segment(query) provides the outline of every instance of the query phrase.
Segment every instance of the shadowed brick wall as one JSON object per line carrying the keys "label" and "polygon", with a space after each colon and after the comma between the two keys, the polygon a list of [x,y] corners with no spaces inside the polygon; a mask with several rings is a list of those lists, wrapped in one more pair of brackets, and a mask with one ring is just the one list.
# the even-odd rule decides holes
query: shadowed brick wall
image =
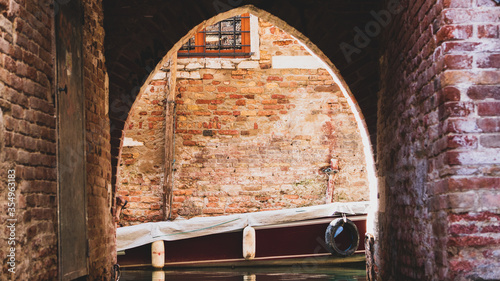
{"label": "shadowed brick wall", "polygon": [[[2,230],[0,232],[0,255],[1,269],[0,280],[44,280],[55,279],[57,275],[57,247],[56,150],[55,111],[52,95],[54,75],[53,30],[52,9],[40,2],[0,1],[0,181],[1,185],[0,196]],[[9,170],[15,170],[15,196],[9,196],[7,186]],[[8,272],[10,247],[15,248],[15,274]],[[7,227],[10,223],[6,219],[17,219],[14,232],[15,244],[8,244],[11,232]],[[16,210],[11,217],[8,207],[12,207]],[[8,202],[16,204],[8,206]]]}
{"label": "shadowed brick wall", "polygon": [[[281,69],[273,68],[272,58],[278,56],[307,56],[313,62],[317,62],[295,39],[278,28],[261,19],[259,31],[260,37],[260,57],[253,56],[249,59],[177,58],[175,146],[175,166],[172,205],[172,217],[183,216],[216,215],[324,204],[328,177],[320,170],[329,166],[330,158],[339,161],[340,171],[333,180],[335,186],[334,201],[357,201],[368,200],[368,185],[361,140],[354,117],[345,98],[326,70],[319,68],[305,69],[293,68]],[[131,202],[123,214],[123,224],[162,219],[161,198],[162,193],[165,119],[164,115],[165,81],[153,80],[134,106],[133,115],[126,124],[119,177],[119,193]],[[154,78],[167,77],[160,72]]]}
{"label": "shadowed brick wall", "polygon": [[110,137],[109,133],[110,127],[108,113],[108,86],[103,44],[104,36],[102,4],[102,0],[84,1],[83,54],[86,130],[86,141],[87,197],[87,221],[89,245],[89,275],[88,280],[110,280],[112,267],[116,262],[115,225],[112,214],[114,203],[115,192],[111,187]]}
{"label": "shadowed brick wall", "polygon": [[390,20],[390,24],[384,31],[381,62],[382,86],[379,104],[378,147],[378,169],[380,194],[383,202],[379,219],[379,254],[380,280],[500,280],[500,259],[497,254],[500,249],[500,190],[499,149],[500,79],[500,51],[498,27],[500,7],[490,0],[446,0],[442,1],[402,1],[402,12]]}
{"label": "shadowed brick wall", "polygon": [[[47,1],[0,1],[0,180],[3,187],[0,191],[1,221],[5,227],[9,218],[7,184],[8,170],[15,170],[17,184],[14,198],[16,223],[15,238],[16,272],[13,276],[7,270],[8,239],[10,232],[2,228],[0,253],[2,265],[0,280],[56,280],[58,272],[57,265],[57,193],[56,144],[56,115],[54,101],[54,15],[59,9]],[[114,242],[115,232],[111,214],[112,192],[110,182],[111,177],[109,123],[107,115],[107,93],[103,50],[104,33],[101,0],[84,2],[84,82],[86,118],[86,134],[88,221],[90,280],[109,280],[112,266],[116,259]]]}

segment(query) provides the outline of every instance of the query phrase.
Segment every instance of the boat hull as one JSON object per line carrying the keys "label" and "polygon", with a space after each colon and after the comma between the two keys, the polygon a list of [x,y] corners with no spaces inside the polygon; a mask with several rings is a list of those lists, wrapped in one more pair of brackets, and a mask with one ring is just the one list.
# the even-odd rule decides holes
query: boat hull
{"label": "boat hull", "polygon": [[[316,264],[333,264],[359,262],[364,260],[364,235],[366,231],[366,215],[348,216],[357,227],[359,235],[359,245],[354,255],[347,257],[337,257],[329,253],[325,244],[325,232],[330,222],[337,217],[328,217],[279,225],[275,225],[255,227],[256,236],[255,258],[249,260],[243,259],[243,230],[209,235],[173,241],[164,241],[165,249],[165,267],[194,267],[245,266],[292,265],[301,262],[310,262]],[[151,243],[130,249],[118,255],[118,264],[123,267],[151,267]],[[350,241],[341,241],[337,242],[348,244]]]}

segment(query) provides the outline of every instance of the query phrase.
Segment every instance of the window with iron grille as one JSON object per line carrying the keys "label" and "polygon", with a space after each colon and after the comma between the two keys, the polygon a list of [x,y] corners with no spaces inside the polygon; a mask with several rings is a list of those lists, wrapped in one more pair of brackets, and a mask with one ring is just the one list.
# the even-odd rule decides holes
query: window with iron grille
{"label": "window with iron grille", "polygon": [[181,47],[178,53],[179,57],[250,57],[250,15],[247,13],[242,15],[223,20],[200,31]]}

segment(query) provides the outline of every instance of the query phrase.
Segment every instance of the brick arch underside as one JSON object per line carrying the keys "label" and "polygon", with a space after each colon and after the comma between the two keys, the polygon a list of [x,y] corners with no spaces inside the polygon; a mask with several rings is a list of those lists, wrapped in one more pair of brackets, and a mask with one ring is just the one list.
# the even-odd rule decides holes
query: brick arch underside
{"label": "brick arch underside", "polygon": [[373,18],[370,14],[370,10],[378,10],[375,2],[335,2],[318,0],[296,1],[266,1],[262,0],[244,1],[211,0],[207,1],[151,1],[145,2],[132,0],[104,1],[105,13],[106,47],[106,63],[109,74],[109,113],[111,124],[111,150],[113,173],[112,179],[115,184],[121,136],[126,119],[141,87],[151,72],[171,48],[196,25],[234,7],[231,3],[251,4],[281,19],[304,35],[323,52],[338,69],[351,90],[366,122],[374,150],[376,146],[377,93],[379,86],[377,44],[374,40],[358,54],[353,55],[351,63],[347,61],[339,46],[343,41],[354,46],[355,27],[363,27]]}

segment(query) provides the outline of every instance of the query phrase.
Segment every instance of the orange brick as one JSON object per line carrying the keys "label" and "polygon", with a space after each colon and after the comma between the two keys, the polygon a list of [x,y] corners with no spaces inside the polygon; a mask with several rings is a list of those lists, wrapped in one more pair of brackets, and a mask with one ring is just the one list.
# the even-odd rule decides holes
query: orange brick
{"label": "orange brick", "polygon": [[264,88],[260,87],[243,87],[245,88],[241,88],[241,93],[248,94],[260,94],[264,93]]}
{"label": "orange brick", "polygon": [[219,132],[218,130],[219,134],[224,135],[238,135],[239,133],[239,131],[237,130],[219,130]]}
{"label": "orange brick", "polygon": [[211,114],[210,112],[206,111],[194,111],[193,114],[199,116],[210,116]]}
{"label": "orange brick", "polygon": [[238,89],[236,87],[230,86],[221,86],[217,87],[217,89],[219,92],[234,92]]}
{"label": "orange brick", "polygon": [[190,86],[186,88],[188,89],[187,90],[191,92],[203,92],[203,86]]}
{"label": "orange brick", "polygon": [[277,114],[273,111],[259,111],[258,114],[260,116],[269,116]]}
{"label": "orange brick", "polygon": [[262,100],[262,101],[261,103],[266,105],[277,104],[277,100],[273,99],[271,100]]}

